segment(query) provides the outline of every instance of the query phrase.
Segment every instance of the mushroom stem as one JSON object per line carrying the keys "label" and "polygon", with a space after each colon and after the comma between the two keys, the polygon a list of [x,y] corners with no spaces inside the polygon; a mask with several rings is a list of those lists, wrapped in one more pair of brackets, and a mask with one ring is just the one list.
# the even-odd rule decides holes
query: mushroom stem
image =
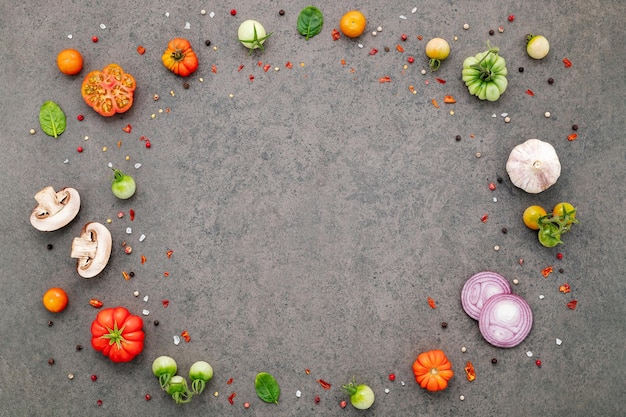
{"label": "mushroom stem", "polygon": [[56,192],[51,186],[48,186],[38,192],[35,197],[38,204],[32,211],[30,217],[31,224],[37,229],[41,231],[54,231],[66,225],[75,218],[80,208],[80,196],[77,190],[69,187],[64,188]]}
{"label": "mushroom stem", "polygon": [[110,232],[104,225],[96,222],[92,222],[86,224],[83,228],[79,237],[73,239],[71,250],[71,257],[77,259],[77,273],[84,278],[92,278],[101,272],[105,267],[108,262],[111,252],[112,240]]}
{"label": "mushroom stem", "polygon": [[48,186],[38,192],[35,196],[38,205],[34,210],[38,218],[44,218],[53,216],[63,209],[70,199],[70,194],[65,188],[57,192],[50,186]]}
{"label": "mushroom stem", "polygon": [[94,258],[97,250],[98,245],[96,240],[91,238],[86,238],[83,234],[83,236],[74,238],[72,244],[70,257],[75,258]]}

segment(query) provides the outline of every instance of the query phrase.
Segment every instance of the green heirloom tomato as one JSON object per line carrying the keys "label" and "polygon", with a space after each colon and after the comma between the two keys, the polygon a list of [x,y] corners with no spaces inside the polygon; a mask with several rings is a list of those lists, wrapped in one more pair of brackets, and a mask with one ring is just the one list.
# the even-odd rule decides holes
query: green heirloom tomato
{"label": "green heirloom tomato", "polygon": [[462,75],[462,79],[465,83],[471,95],[476,95],[480,100],[496,101],[505,91],[508,85],[506,77],[507,73],[506,62],[504,58],[498,54],[498,48],[491,48],[486,51],[476,54],[475,56],[466,58],[463,63]]}

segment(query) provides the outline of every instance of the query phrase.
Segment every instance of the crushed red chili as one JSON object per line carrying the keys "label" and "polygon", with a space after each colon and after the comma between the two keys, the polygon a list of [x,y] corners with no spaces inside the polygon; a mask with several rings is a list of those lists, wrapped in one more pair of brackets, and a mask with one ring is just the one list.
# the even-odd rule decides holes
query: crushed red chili
{"label": "crushed red chili", "polygon": [[145,264],[146,260],[147,262],[147,257],[146,259],[145,255],[141,255],[141,263],[142,265]]}
{"label": "crushed red chili", "polygon": [[172,257],[174,251],[172,250],[168,250],[166,254],[168,259]]}
{"label": "crushed red chili", "polygon": [[571,309],[572,310],[576,309],[577,305],[577,300],[573,300],[567,303],[567,307]]}
{"label": "crushed red chili", "polygon": [[444,96],[444,103],[448,104],[452,104],[456,103],[456,101],[452,95],[448,95]]}
{"label": "crushed red chili", "polygon": [[234,392],[230,394],[228,398],[229,403],[232,405],[234,404],[234,398],[236,397],[236,393]]}
{"label": "crushed red chili", "polygon": [[244,65],[243,64],[239,65],[239,66],[237,71],[240,72],[244,67]]}
{"label": "crushed red chili", "polygon": [[530,96],[533,97],[535,95],[533,91],[529,89],[527,89],[525,93]]}
{"label": "crushed red chili", "polygon": [[95,308],[100,308],[103,306],[103,302],[97,299],[93,298],[91,298],[89,302],[90,305]]}
{"label": "crushed red chili", "polygon": [[404,48],[399,44],[396,45],[396,50],[401,53],[405,52],[404,51]]}
{"label": "crushed red chili", "polygon": [[568,141],[572,141],[576,140],[578,136],[577,133],[574,133],[570,134],[567,138]]}
{"label": "crushed red chili", "polygon": [[329,390],[331,388],[331,384],[327,382],[322,379],[318,379],[317,381],[324,390]]}
{"label": "crushed red chili", "polygon": [[137,48],[137,50],[138,54],[142,55],[144,54],[146,50],[144,49],[146,48],[141,45],[140,44]]}
{"label": "crushed red chili", "polygon": [[217,66],[214,64],[212,64],[211,71],[216,74],[217,72]]}
{"label": "crushed red chili", "polygon": [[387,83],[391,82],[391,77],[387,76],[385,76],[380,78],[379,79],[379,83]]}
{"label": "crushed red chili", "polygon": [[181,335],[187,343],[191,341],[191,338],[187,330],[186,330],[182,332]]}
{"label": "crushed red chili", "polygon": [[443,79],[439,78],[435,78],[436,81],[441,84],[446,84],[446,81]]}
{"label": "crushed red chili", "polygon": [[127,124],[126,127],[123,128],[123,131],[130,134],[132,130],[132,126],[129,124]]}
{"label": "crushed red chili", "polygon": [[134,221],[135,215],[135,211],[132,209],[130,209],[129,212],[130,217],[130,221]]}
{"label": "crushed red chili", "polygon": [[476,380],[476,376],[475,369],[471,361],[467,361],[466,365],[464,369],[466,373],[467,380],[471,382],[472,381]]}
{"label": "crushed red chili", "polygon": [[162,299],[162,304],[164,308],[167,308],[169,305],[169,300],[165,299],[163,301]]}
{"label": "crushed red chili", "polygon": [[553,271],[553,267],[551,266],[547,266],[549,267],[544,268],[541,272],[543,276],[547,278]]}
{"label": "crushed red chili", "polygon": [[566,68],[570,68],[572,66],[572,62],[567,58],[563,58],[563,60],[562,61],[565,67]]}
{"label": "crushed red chili", "polygon": [[431,102],[435,108],[439,108],[439,105],[436,99],[431,99]]}
{"label": "crushed red chili", "polygon": [[436,304],[434,299],[430,297],[428,297],[427,300],[429,306],[433,309],[437,308],[436,307]]}
{"label": "crushed red chili", "polygon": [[559,291],[565,294],[565,293],[569,293],[571,290],[571,288],[569,284],[567,283],[565,283],[559,287]]}
{"label": "crushed red chili", "polygon": [[333,29],[331,33],[334,42],[340,39],[340,33],[337,29]]}

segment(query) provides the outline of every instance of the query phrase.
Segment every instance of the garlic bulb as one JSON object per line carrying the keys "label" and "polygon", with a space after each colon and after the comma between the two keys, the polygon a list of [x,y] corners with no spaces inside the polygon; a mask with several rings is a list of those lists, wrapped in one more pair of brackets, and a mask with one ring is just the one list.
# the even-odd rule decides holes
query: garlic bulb
{"label": "garlic bulb", "polygon": [[513,184],[527,192],[535,194],[543,191],[547,189],[556,182],[560,175],[561,169],[561,164],[554,148],[551,144],[537,139],[530,139],[525,142],[514,147],[509,156],[506,166],[506,170]]}

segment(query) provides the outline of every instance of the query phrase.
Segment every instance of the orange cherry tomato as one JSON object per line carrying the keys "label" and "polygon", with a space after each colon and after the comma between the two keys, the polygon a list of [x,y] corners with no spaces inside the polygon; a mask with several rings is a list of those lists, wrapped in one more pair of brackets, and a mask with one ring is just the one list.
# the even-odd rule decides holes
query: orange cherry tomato
{"label": "orange cherry tomato", "polygon": [[558,217],[565,218],[567,215],[567,224],[570,224],[574,222],[576,218],[576,211],[575,207],[571,204],[567,202],[560,202],[554,206],[553,211],[553,215]]}
{"label": "orange cherry tomato", "polygon": [[63,74],[70,75],[76,75],[82,70],[83,66],[83,58],[79,51],[72,49],[65,49],[60,52],[57,57],[57,65],[59,69]]}
{"label": "orange cherry tomato", "polygon": [[540,228],[538,221],[538,219],[546,215],[547,213],[545,209],[537,205],[533,205],[526,208],[523,214],[523,221],[525,225],[529,228],[533,230],[539,230]]}
{"label": "orange cherry tomato", "polygon": [[57,313],[63,311],[67,307],[68,301],[68,297],[66,293],[63,289],[57,287],[53,287],[46,292],[43,297],[43,304],[46,309],[51,312]]}
{"label": "orange cherry tomato", "polygon": [[364,32],[367,22],[365,16],[360,11],[356,10],[352,10],[343,15],[340,21],[340,28],[343,34],[348,37],[355,38],[359,36]]}

